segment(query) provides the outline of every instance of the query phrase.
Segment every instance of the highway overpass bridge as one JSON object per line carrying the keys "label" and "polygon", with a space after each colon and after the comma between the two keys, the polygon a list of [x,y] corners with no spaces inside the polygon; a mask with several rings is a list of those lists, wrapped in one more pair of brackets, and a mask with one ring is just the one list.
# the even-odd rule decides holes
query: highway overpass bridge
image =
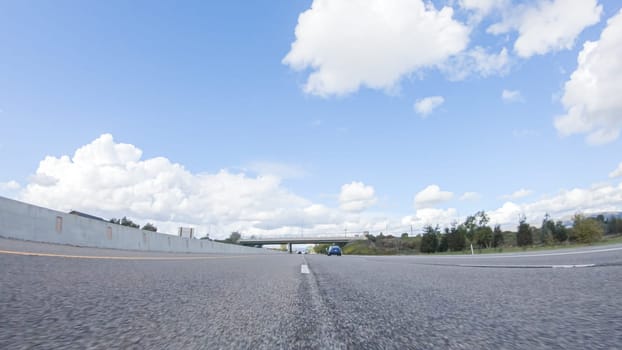
{"label": "highway overpass bridge", "polygon": [[322,237],[280,237],[262,238],[240,239],[239,244],[247,246],[260,246],[272,244],[288,244],[288,250],[291,254],[293,244],[328,244],[349,243],[349,242],[366,240],[366,236],[326,236]]}

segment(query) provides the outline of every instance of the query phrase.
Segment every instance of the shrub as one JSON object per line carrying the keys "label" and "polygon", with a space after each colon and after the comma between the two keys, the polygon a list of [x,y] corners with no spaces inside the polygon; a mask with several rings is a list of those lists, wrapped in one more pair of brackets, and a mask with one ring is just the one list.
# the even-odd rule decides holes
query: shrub
{"label": "shrub", "polygon": [[573,232],[576,240],[582,243],[592,243],[601,239],[604,233],[604,229],[601,223],[596,220],[591,218],[587,218],[583,215],[578,213],[579,214],[575,214],[573,221]]}

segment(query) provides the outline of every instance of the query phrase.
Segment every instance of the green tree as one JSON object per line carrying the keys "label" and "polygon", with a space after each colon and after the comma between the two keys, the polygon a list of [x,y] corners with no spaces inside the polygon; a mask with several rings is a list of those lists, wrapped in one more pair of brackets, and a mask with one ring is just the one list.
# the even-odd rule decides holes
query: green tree
{"label": "green tree", "polygon": [[157,227],[150,223],[146,223],[142,228],[142,230],[152,231],[153,232],[157,232]]}
{"label": "green tree", "polygon": [[134,228],[139,228],[140,226],[132,221],[132,220],[124,216],[122,219],[117,219],[113,218],[108,221],[111,223],[118,224]]}
{"label": "green tree", "polygon": [[432,253],[437,251],[438,247],[438,236],[439,232],[438,227],[433,227],[429,225],[424,228],[424,233],[421,240],[420,251],[424,253]]}
{"label": "green tree", "polygon": [[478,211],[475,216],[477,219],[477,224],[479,227],[483,227],[487,226],[488,222],[489,222],[489,218],[485,211]]}
{"label": "green tree", "polygon": [[553,243],[554,238],[554,232],[556,228],[555,225],[554,221],[550,219],[550,217],[548,213],[546,213],[543,220],[542,225],[540,229],[540,243],[545,244],[549,245]]}
{"label": "green tree", "polygon": [[555,222],[553,233],[553,237],[555,241],[560,242],[565,242],[568,238],[568,229],[563,225],[562,221],[557,220],[559,221]]}
{"label": "green tree", "polygon": [[528,246],[533,244],[532,231],[530,225],[526,223],[526,217],[522,214],[519,219],[519,224],[517,234],[517,246]]}
{"label": "green tree", "polygon": [[470,241],[468,242],[473,242],[474,240],[475,231],[477,227],[477,225],[476,220],[477,220],[476,216],[472,215],[469,215],[465,220],[464,224],[463,224],[466,230],[466,238]]}
{"label": "green tree", "polygon": [[573,219],[573,232],[577,240],[582,243],[592,243],[601,239],[604,231],[602,223],[596,219],[590,218],[586,218],[583,214],[577,213]]}
{"label": "green tree", "polygon": [[130,227],[135,228],[139,228],[140,226],[132,221],[132,220],[124,216],[121,220],[121,225]]}
{"label": "green tree", "polygon": [[502,231],[500,227],[500,225],[495,225],[493,232],[492,247],[496,247],[495,248],[503,246],[504,242],[504,236]]}
{"label": "green tree", "polygon": [[475,232],[474,239],[477,245],[481,248],[487,248],[492,246],[493,240],[493,233],[492,229],[488,226],[481,226],[483,227],[478,227]]}
{"label": "green tree", "polygon": [[456,226],[456,223],[453,223],[451,228],[449,229],[449,233],[447,234],[448,248],[451,251],[463,251],[466,247],[466,227],[463,225]]}
{"label": "green tree", "polygon": [[440,252],[444,252],[448,251],[448,233],[446,228],[446,232],[442,234],[439,234],[440,239],[439,240],[438,251]]}
{"label": "green tree", "polygon": [[233,233],[232,231],[229,237],[230,238],[225,239],[225,242],[230,243],[237,244],[241,238],[241,234],[239,232],[235,231]]}
{"label": "green tree", "polygon": [[607,219],[607,227],[606,234],[617,234],[622,233],[622,220],[621,218],[617,218],[613,215],[608,218]]}

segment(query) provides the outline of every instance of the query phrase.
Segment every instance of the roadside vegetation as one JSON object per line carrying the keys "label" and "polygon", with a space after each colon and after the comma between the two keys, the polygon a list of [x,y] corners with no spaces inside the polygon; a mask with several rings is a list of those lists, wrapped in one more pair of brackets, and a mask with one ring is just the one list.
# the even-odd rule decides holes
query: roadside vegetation
{"label": "roadside vegetation", "polygon": [[[118,224],[124,226],[135,228],[140,228],[139,224],[135,223],[130,219],[124,216],[122,219],[119,219],[113,218],[108,221],[111,223]],[[157,232],[157,227],[150,223],[147,223],[140,229],[155,232]]]}
{"label": "roadside vegetation", "polygon": [[[474,253],[491,253],[558,248],[597,244],[622,243],[622,218],[613,216],[607,217],[601,215],[594,217],[588,217],[580,213],[573,217],[572,224],[567,226],[561,221],[554,221],[547,214],[539,227],[528,224],[526,217],[520,216],[516,231],[504,231],[496,224],[493,228],[489,224],[489,217],[483,210],[470,216],[462,223],[455,222],[450,226],[441,230],[438,226],[426,226],[422,235],[412,237],[405,233],[398,237],[380,234],[376,235],[367,234],[368,240],[351,242],[343,247],[344,254],[359,255],[385,255],[433,253],[452,254],[470,254],[472,245]],[[323,253],[325,249],[324,245],[318,245],[313,249],[318,253]]]}

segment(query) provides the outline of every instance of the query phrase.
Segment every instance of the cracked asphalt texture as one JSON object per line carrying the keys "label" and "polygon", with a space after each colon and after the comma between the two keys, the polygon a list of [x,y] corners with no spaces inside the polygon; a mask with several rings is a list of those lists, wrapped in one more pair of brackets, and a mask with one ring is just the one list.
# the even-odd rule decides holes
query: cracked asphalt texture
{"label": "cracked asphalt texture", "polygon": [[[248,256],[231,259],[187,260],[99,260],[0,254],[0,349],[381,349],[622,349],[622,249],[589,254],[511,257],[331,257],[316,255],[272,255]],[[78,255],[105,255],[134,256],[134,252],[84,250],[80,248],[0,240],[0,249],[18,248]],[[494,264],[585,264],[597,262],[608,266],[566,269],[458,267],[456,263],[483,263]],[[307,263],[311,274],[301,274],[299,265]],[[174,256],[160,253],[153,256]]]}

